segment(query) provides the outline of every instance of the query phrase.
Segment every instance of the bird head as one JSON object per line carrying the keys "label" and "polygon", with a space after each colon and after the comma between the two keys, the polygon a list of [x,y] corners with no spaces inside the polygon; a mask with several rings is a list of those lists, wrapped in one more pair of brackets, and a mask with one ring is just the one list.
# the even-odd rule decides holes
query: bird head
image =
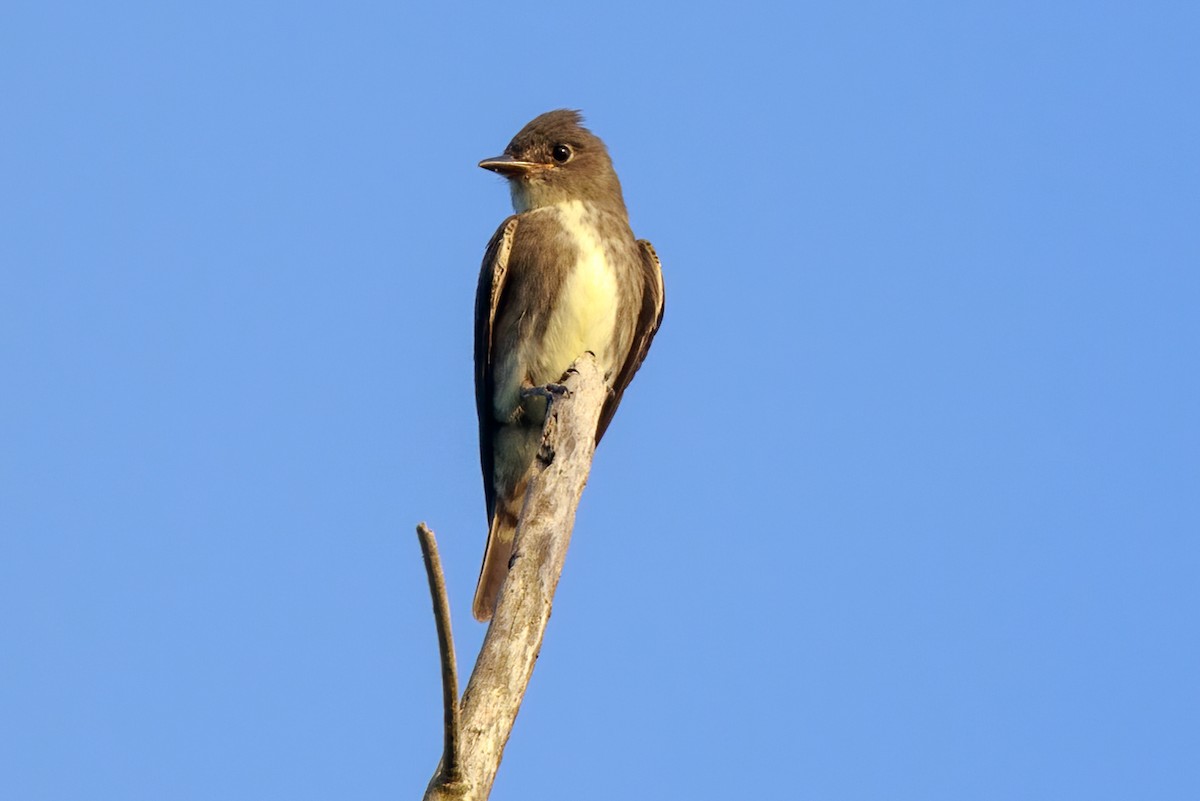
{"label": "bird head", "polygon": [[573,200],[616,201],[624,208],[620,185],[604,143],[582,124],[582,117],[578,111],[564,109],[547,112],[530,121],[512,140],[501,155],[481,161],[479,166],[504,176],[509,182],[515,211],[522,212]]}

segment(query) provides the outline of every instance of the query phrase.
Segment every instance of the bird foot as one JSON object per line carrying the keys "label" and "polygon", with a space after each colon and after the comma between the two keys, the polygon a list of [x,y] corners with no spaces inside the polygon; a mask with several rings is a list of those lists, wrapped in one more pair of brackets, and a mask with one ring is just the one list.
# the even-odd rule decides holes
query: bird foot
{"label": "bird foot", "polygon": [[532,397],[538,397],[543,398],[549,402],[567,397],[570,395],[568,388],[561,384],[552,383],[542,386],[531,386],[522,388],[520,393],[521,399],[526,399]]}

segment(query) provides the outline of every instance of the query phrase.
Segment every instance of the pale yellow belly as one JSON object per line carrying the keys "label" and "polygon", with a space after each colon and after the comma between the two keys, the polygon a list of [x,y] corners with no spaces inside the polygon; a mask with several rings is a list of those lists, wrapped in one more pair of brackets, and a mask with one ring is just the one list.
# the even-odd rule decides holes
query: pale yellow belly
{"label": "pale yellow belly", "polygon": [[617,313],[617,288],[615,275],[605,262],[602,253],[590,253],[581,258],[564,284],[558,302],[552,312],[542,342],[528,343],[527,361],[534,384],[542,384],[558,380],[570,365],[583,353],[589,351],[595,354],[604,374],[613,372],[615,356],[612,352]]}

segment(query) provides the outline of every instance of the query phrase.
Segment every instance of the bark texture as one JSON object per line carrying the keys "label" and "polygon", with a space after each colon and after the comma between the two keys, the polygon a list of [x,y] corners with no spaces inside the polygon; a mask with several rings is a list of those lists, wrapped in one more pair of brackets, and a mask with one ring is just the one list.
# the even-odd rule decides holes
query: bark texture
{"label": "bark texture", "polygon": [[458,776],[446,776],[440,763],[425,793],[425,800],[449,799],[482,800],[488,797],[506,744],[538,656],[570,540],[577,507],[591,467],[598,421],[607,391],[593,357],[587,353],[574,364],[563,381],[568,393],[551,401],[539,451],[532,468],[533,475],[518,523],[513,556],[496,610],[462,700],[459,737]]}

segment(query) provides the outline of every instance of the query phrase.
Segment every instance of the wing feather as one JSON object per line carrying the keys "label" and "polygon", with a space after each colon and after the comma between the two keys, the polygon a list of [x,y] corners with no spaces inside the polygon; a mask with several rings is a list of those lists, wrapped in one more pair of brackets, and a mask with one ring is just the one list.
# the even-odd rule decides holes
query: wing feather
{"label": "wing feather", "polygon": [[503,292],[508,271],[509,258],[519,221],[515,215],[510,217],[499,227],[487,246],[480,273],[476,294],[474,360],[475,364],[475,384],[479,429],[480,457],[489,526],[492,519],[495,504],[493,436],[496,426],[493,410],[494,381],[493,372],[493,329],[504,299]]}
{"label": "wing feather", "polygon": [[665,302],[665,291],[660,262],[651,244],[645,240],[637,240],[641,257],[643,285],[642,302],[637,321],[634,338],[628,355],[614,381],[613,390],[602,408],[596,439],[598,443],[607,429],[627,387],[645,359],[654,337],[661,324]]}

